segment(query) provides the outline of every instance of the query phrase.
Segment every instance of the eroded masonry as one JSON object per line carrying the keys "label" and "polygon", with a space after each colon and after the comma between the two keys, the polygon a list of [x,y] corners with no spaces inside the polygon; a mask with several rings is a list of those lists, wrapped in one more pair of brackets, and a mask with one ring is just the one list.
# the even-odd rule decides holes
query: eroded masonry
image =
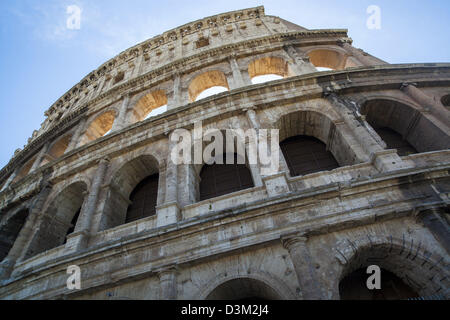
{"label": "eroded masonry", "polygon": [[[89,74],[49,108],[42,126],[0,172],[0,299],[343,299],[363,297],[368,299],[449,298],[449,274],[450,64],[411,64],[391,65],[355,47],[344,29],[309,30],[277,17],[265,15],[263,6],[226,13],[192,22],[130,48]],[[201,121],[206,128],[280,129],[280,167],[278,173],[265,177],[257,165],[175,165],[169,160],[170,133],[179,128],[193,130],[195,121]],[[364,288],[367,266],[376,264],[382,269],[383,290],[369,293]],[[81,268],[81,290],[67,289],[67,268],[73,264]],[[201,92],[219,86],[224,92],[204,98]],[[279,80],[255,83],[261,75],[271,75]]]}

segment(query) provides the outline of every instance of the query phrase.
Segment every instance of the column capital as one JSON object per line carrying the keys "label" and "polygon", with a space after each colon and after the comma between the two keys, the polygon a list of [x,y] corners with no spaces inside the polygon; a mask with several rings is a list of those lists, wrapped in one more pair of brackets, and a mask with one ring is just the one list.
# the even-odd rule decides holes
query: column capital
{"label": "column capital", "polygon": [[237,59],[237,55],[234,51],[233,54],[232,52],[228,58],[228,60],[236,60]]}
{"label": "column capital", "polygon": [[163,134],[165,136],[170,140],[170,137],[175,130],[176,129],[168,129],[164,131]]}
{"label": "column capital", "polygon": [[123,99],[130,98],[131,94],[130,92],[127,92],[119,94],[119,99]]}
{"label": "column capital", "polygon": [[177,265],[170,265],[166,266],[160,267],[154,270],[154,271],[160,279],[161,280],[163,280],[168,277],[166,276],[171,276],[175,274],[178,270],[179,269]]}
{"label": "column capital", "polygon": [[333,95],[336,95],[337,93],[337,92],[336,88],[332,86],[329,86],[324,89],[323,88],[323,93],[324,97],[329,97]]}
{"label": "column capital", "polygon": [[160,282],[160,299],[167,300],[173,300],[177,299],[177,284],[176,277],[177,265],[170,265],[168,266],[164,266],[155,270],[155,271],[159,278]]}
{"label": "column capital", "polygon": [[306,233],[290,233],[292,234],[281,235],[280,239],[282,243],[283,247],[289,251],[290,250],[294,247],[300,245],[305,246],[309,238],[308,237]]}
{"label": "column capital", "polygon": [[401,85],[400,90],[404,90],[406,88],[410,86],[412,86],[416,88],[417,88],[417,83],[411,82],[403,82]]}
{"label": "column capital", "polygon": [[442,208],[436,207],[433,207],[424,209],[420,210],[414,210],[413,215],[416,219],[417,221],[421,221],[424,218],[429,215],[433,215],[434,214],[439,215],[443,210]]}
{"label": "column capital", "polygon": [[245,112],[253,111],[254,113],[257,109],[257,107],[253,106],[247,106],[243,108],[242,111]]}
{"label": "column capital", "polygon": [[110,158],[108,157],[104,157],[102,158],[99,160],[98,161],[99,166],[101,164],[109,164],[110,162]]}

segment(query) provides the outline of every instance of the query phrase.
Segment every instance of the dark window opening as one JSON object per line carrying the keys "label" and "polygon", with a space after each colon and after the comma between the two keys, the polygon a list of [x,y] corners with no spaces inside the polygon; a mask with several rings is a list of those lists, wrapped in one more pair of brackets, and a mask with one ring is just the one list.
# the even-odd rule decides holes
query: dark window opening
{"label": "dark window opening", "polygon": [[235,154],[234,160],[234,164],[225,164],[225,154],[223,160],[224,164],[220,164],[204,165],[201,171],[200,176],[201,180],[200,185],[200,201],[235,192],[241,190],[254,187],[251,173],[245,164],[237,164],[237,154]]}
{"label": "dark window opening", "polygon": [[158,189],[159,174],[155,174],[146,178],[139,183],[131,193],[130,198],[131,203],[128,208],[127,213],[125,224],[126,223],[134,221],[147,217],[152,216],[156,214],[156,210]]}
{"label": "dark window opening", "polygon": [[402,138],[402,136],[395,131],[389,128],[385,127],[375,128],[375,130],[387,145],[387,149],[397,149],[399,156],[406,156],[410,154],[414,154],[418,152],[410,143]]}
{"label": "dark window opening", "polygon": [[22,210],[13,217],[11,219],[0,231],[0,261],[4,259],[8,254],[21,230],[25,222],[28,215],[28,210]]}
{"label": "dark window opening", "polygon": [[65,240],[64,241],[64,245],[67,241],[67,236],[74,232],[75,228],[77,222],[81,211],[81,207],[80,207],[75,214],[72,219],[71,224],[66,234]]}
{"label": "dark window opening", "polygon": [[327,151],[325,144],[313,137],[305,136],[296,136],[287,139],[280,143],[280,146],[292,176],[304,175],[317,172],[331,170],[339,167],[339,165],[335,159],[331,152]]}
{"label": "dark window opening", "polygon": [[360,268],[347,276],[339,283],[339,289],[341,300],[400,300],[418,297],[418,294],[398,277],[394,274],[386,270],[382,269],[380,275],[381,285],[381,289],[368,290],[367,285],[367,279],[372,275],[366,273],[366,268]]}

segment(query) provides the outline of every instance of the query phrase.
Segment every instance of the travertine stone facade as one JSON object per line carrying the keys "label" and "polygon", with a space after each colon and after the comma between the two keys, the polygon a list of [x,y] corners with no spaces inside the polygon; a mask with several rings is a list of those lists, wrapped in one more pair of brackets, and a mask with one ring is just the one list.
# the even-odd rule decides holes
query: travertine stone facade
{"label": "travertine stone facade", "polygon": [[[391,65],[354,47],[345,30],[309,30],[277,17],[265,15],[263,6],[208,17],[169,31],[126,50],[88,75],[49,108],[43,124],[0,172],[0,267],[0,299],[235,299],[253,297],[272,299],[339,299],[342,294],[339,289],[340,282],[358,268],[375,264],[393,273],[419,295],[449,298],[449,216],[450,123],[448,106],[450,87],[450,64],[413,64]],[[339,165],[337,169],[293,177],[281,151],[279,173],[264,176],[258,166],[250,166],[254,187],[203,201],[199,199],[200,165],[176,165],[169,160],[170,134],[177,128],[193,130],[195,122],[201,120],[205,128],[280,129],[280,140],[299,135],[312,136],[324,143]],[[156,215],[125,224],[130,193],[140,181],[155,173],[159,173]],[[390,149],[373,125],[392,128],[418,152],[403,156],[395,149]],[[67,268],[77,264],[82,270],[81,290],[66,289]],[[230,91],[196,101],[198,94],[211,86],[223,86]],[[252,77],[274,73],[284,79],[252,85]],[[167,104],[167,111],[146,119],[147,113]],[[79,215],[72,233],[64,237],[79,206]],[[333,69],[319,73],[317,66]]]}

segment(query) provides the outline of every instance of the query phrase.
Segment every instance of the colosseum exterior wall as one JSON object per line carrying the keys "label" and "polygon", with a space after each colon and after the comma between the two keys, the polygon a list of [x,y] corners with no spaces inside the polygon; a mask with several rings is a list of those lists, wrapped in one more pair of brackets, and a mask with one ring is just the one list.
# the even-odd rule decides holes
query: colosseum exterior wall
{"label": "colosseum exterior wall", "polygon": [[[229,298],[230,292],[270,299],[340,299],[339,282],[360,267],[374,263],[393,273],[420,296],[449,298],[449,218],[450,120],[449,115],[450,63],[389,64],[353,46],[346,29],[309,30],[277,17],[266,15],[263,6],[221,14],[193,22],[167,32],[128,49],[90,73],[47,110],[46,119],[22,150],[18,149],[11,160],[0,172],[0,282],[0,299],[202,299]],[[293,175],[282,152],[278,173],[264,176],[260,166],[248,166],[254,187],[200,201],[200,166],[176,165],[169,161],[170,135],[177,129],[193,130],[199,120],[205,128],[230,129],[280,129],[280,140],[300,135],[311,136],[321,141],[337,162],[338,168],[301,175]],[[130,193],[143,178],[158,173],[156,214],[125,224]],[[380,135],[375,123],[398,133],[416,152],[405,154],[393,148]],[[69,265],[80,266],[82,274],[81,290],[69,290],[66,285]],[[229,90],[197,101],[198,94],[212,86],[223,86]],[[277,74],[283,79],[253,85],[251,78],[265,74]],[[81,207],[72,233],[65,235],[75,212]],[[159,115],[147,117],[149,112],[165,105],[168,109]],[[332,70],[319,72],[318,66]]]}

